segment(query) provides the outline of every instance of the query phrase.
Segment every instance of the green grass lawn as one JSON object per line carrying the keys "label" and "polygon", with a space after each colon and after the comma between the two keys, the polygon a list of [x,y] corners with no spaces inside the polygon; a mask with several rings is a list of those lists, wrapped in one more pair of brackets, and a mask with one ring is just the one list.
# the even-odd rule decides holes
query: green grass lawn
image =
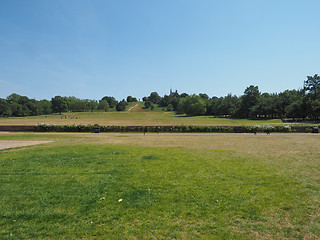
{"label": "green grass lawn", "polygon": [[54,140],[54,143],[0,151],[0,239],[183,239],[318,239],[320,235],[319,195],[320,151],[320,136],[309,134],[275,134],[270,136],[242,134],[159,134],[71,134],[1,134],[0,140]]}
{"label": "green grass lawn", "polygon": [[[64,125],[81,124],[96,124],[110,126],[157,126],[180,125],[197,125],[201,126],[206,125],[232,126],[253,125],[283,125],[280,119],[264,120],[233,119],[223,118],[215,118],[211,116],[202,116],[188,117],[184,115],[177,115],[173,112],[169,112],[163,111],[157,107],[153,110],[147,109],[149,110],[142,109],[142,104],[139,102],[138,107],[134,107],[131,111],[118,112],[114,111],[108,112],[72,112],[60,114],[54,114],[43,116],[17,117],[6,118],[0,117],[0,125],[34,125],[43,123],[48,124]],[[128,110],[137,103],[130,103],[126,110]]]}

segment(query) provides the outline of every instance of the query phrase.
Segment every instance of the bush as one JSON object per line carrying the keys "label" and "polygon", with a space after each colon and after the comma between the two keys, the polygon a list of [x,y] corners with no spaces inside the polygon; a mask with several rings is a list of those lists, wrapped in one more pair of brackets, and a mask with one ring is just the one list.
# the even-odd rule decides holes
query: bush
{"label": "bush", "polygon": [[[34,127],[34,131],[39,132],[95,132],[95,130],[98,126],[100,128],[100,132],[158,132],[171,132],[176,133],[183,132],[187,133],[198,132],[208,133],[212,132],[221,133],[251,133],[259,131],[280,132],[290,132],[291,128],[288,126],[275,126],[277,127],[269,126],[243,126],[239,127],[227,126],[111,126],[89,125],[64,125],[66,126],[54,125],[40,124]],[[307,128],[307,132],[311,132],[314,130],[310,127],[311,128]]]}

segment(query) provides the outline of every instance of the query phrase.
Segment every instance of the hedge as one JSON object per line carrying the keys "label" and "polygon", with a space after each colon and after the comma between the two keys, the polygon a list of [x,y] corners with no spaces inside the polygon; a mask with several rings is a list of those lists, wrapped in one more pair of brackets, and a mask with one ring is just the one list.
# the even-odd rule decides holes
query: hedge
{"label": "hedge", "polygon": [[242,133],[269,132],[291,132],[291,127],[287,126],[264,126],[266,125],[258,126],[113,126],[91,125],[55,125],[39,124],[34,127],[34,132],[143,132],[164,133],[162,132],[171,133]]}

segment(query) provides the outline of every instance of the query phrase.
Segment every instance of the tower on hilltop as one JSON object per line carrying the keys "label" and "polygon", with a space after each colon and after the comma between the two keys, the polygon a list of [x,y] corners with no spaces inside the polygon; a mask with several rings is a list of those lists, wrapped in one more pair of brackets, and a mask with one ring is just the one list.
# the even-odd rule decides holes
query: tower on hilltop
{"label": "tower on hilltop", "polygon": [[172,88],[170,88],[170,96],[174,96],[173,95],[178,93],[178,91],[176,89],[174,93],[172,90]]}

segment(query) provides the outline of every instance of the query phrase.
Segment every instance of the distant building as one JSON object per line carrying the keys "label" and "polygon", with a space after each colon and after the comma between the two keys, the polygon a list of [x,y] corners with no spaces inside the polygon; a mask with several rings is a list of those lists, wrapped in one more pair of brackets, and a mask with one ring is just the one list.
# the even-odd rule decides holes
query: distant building
{"label": "distant building", "polygon": [[174,93],[172,90],[172,88],[170,88],[170,96],[172,96],[179,93],[178,92],[176,89]]}

